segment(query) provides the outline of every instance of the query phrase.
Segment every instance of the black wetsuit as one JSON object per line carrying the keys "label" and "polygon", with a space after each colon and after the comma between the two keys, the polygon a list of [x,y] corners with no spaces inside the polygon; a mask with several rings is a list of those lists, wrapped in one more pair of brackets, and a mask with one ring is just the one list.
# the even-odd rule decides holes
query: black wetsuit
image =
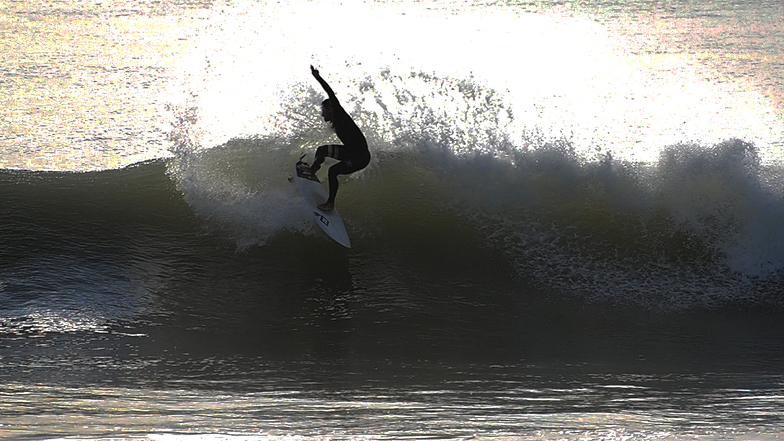
{"label": "black wetsuit", "polygon": [[332,112],[332,124],[338,138],[342,141],[344,145],[323,145],[317,149],[312,169],[318,170],[326,157],[330,157],[341,161],[331,166],[328,172],[329,192],[329,198],[326,204],[334,204],[339,184],[336,176],[353,173],[364,168],[369,164],[370,154],[365,136],[347,113],[342,107],[329,86],[318,74],[313,74],[329,96],[329,102]]}

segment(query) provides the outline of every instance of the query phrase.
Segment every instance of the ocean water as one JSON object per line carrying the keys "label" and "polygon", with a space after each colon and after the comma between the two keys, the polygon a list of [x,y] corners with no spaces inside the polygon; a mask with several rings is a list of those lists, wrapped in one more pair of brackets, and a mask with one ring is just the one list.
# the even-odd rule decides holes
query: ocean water
{"label": "ocean water", "polygon": [[[784,438],[784,93],[784,7],[774,1],[549,1],[472,4],[456,2],[140,1],[0,2],[0,432],[0,439],[174,440],[495,439],[582,440],[776,440]],[[368,138],[373,158],[368,168],[343,180],[337,202],[354,248],[343,249],[313,225],[307,208],[287,179],[296,158],[336,139],[318,115],[323,93],[308,71],[315,64]]]}

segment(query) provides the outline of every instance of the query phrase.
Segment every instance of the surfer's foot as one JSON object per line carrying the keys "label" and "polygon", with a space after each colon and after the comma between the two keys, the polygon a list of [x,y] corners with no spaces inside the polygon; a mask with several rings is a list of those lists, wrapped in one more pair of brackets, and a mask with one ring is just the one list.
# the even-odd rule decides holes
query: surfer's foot
{"label": "surfer's foot", "polygon": [[328,201],[324,203],[317,206],[317,208],[323,211],[332,211],[334,208],[334,203]]}

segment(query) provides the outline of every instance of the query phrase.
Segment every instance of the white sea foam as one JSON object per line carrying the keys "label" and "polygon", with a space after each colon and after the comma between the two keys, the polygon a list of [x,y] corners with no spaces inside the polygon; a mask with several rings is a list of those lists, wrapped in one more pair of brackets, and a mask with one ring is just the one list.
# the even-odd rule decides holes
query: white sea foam
{"label": "white sea foam", "polygon": [[[541,14],[523,13],[512,8],[459,8],[437,3],[429,10],[413,4],[381,5],[355,4],[335,5],[329,2],[289,2],[272,5],[249,2],[216,5],[180,66],[179,79],[169,98],[176,107],[194,98],[200,114],[198,143],[203,149],[220,145],[235,137],[274,134],[313,115],[290,112],[301,102],[316,104],[323,93],[310,75],[308,65],[317,65],[346,107],[371,135],[397,144],[400,130],[411,137],[428,137],[434,123],[448,124],[448,131],[491,131],[507,136],[515,146],[526,146],[526,134],[536,130],[548,138],[569,137],[580,155],[593,158],[597,149],[631,161],[655,162],[664,147],[680,142],[717,143],[733,137],[756,143],[763,161],[777,157],[784,126],[771,101],[752,89],[742,86],[743,77],[728,82],[725,75],[716,77],[687,56],[661,57],[653,61],[623,36],[585,16],[552,12]],[[498,121],[474,120],[478,90],[493,98]],[[453,149],[487,149],[481,138],[470,146],[448,145]],[[422,119],[421,108],[440,116],[436,122]]]}

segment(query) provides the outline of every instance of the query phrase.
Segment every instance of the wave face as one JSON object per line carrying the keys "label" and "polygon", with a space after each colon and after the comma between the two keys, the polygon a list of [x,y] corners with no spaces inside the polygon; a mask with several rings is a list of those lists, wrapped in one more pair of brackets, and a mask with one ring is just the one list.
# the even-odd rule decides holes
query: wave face
{"label": "wave face", "polygon": [[[308,211],[287,179],[287,170],[302,149],[281,145],[279,140],[242,139],[211,149],[120,170],[78,174],[16,171],[0,173],[2,251],[0,257],[3,315],[0,327],[9,335],[90,331],[99,335],[179,316],[193,314],[223,330],[250,326],[235,304],[219,314],[204,306],[225,296],[251,308],[258,301],[236,293],[252,285],[269,294],[307,288],[291,281],[312,272],[326,290],[366,291],[383,311],[421,302],[410,296],[427,286],[434,287],[417,313],[489,323],[488,312],[480,314],[466,305],[510,302],[554,314],[573,302],[611,309],[628,307],[663,312],[784,307],[784,234],[780,223],[784,210],[780,185],[782,168],[760,164],[754,146],[737,140],[709,147],[681,145],[668,148],[656,166],[637,165],[606,158],[592,163],[579,159],[567,143],[548,143],[536,149],[511,151],[503,158],[483,154],[459,155],[427,141],[406,152],[376,152],[372,166],[343,183],[338,200],[354,249],[342,251],[313,224]],[[231,277],[235,294],[225,294],[219,281]]]}
{"label": "wave face", "polygon": [[[461,251],[465,260],[487,248],[502,254],[515,273],[545,288],[596,301],[678,309],[732,303],[780,303],[784,252],[784,231],[780,224],[784,208],[779,182],[781,167],[761,165],[754,146],[734,139],[711,147],[683,145],[666,148],[658,165],[641,165],[615,160],[609,155],[599,161],[587,162],[578,157],[567,141],[548,142],[535,149],[506,149],[503,157],[477,152],[462,155],[427,140],[407,151],[376,152],[372,166],[343,183],[338,200],[351,235],[367,253],[380,242],[410,252],[427,243],[451,253],[455,243],[472,244]],[[286,169],[301,150],[265,140],[235,140],[220,148],[174,160],[169,170],[192,208],[219,229],[229,233],[240,249],[274,242],[287,232],[317,236],[321,233],[308,221],[308,211],[286,180]],[[303,144],[316,145],[315,138]]]}
{"label": "wave face", "polygon": [[[532,150],[510,150],[503,159],[485,154],[460,155],[427,141],[406,152],[376,152],[372,166],[343,182],[338,201],[358,258],[390,258],[389,267],[418,266],[425,257],[432,260],[431,270],[442,275],[469,266],[484,279],[507,266],[507,281],[524,280],[550,292],[593,302],[678,310],[731,305],[781,305],[784,264],[784,232],[780,223],[784,210],[780,167],[760,164],[753,146],[738,140],[707,147],[683,145],[667,149],[656,166],[630,164],[607,157],[590,163],[577,158],[567,142],[553,142]],[[273,140],[243,139],[213,149],[121,170],[81,174],[10,172],[2,174],[4,255],[6,263],[38,265],[36,252],[53,260],[45,266],[55,268],[72,254],[85,262],[85,271],[102,274],[92,267],[133,241],[132,262],[162,253],[158,245],[183,240],[174,248],[185,249],[206,240],[219,248],[229,246],[243,254],[260,248],[272,250],[271,260],[300,253],[287,245],[293,242],[330,247],[331,241],[310,221],[309,212],[286,177],[300,150]],[[49,276],[53,291],[76,273],[62,280]],[[120,279],[114,289],[129,291],[129,281]],[[10,292],[14,282],[6,278],[3,287]],[[183,258],[200,260],[202,251]],[[397,260],[410,255],[411,262]]]}

